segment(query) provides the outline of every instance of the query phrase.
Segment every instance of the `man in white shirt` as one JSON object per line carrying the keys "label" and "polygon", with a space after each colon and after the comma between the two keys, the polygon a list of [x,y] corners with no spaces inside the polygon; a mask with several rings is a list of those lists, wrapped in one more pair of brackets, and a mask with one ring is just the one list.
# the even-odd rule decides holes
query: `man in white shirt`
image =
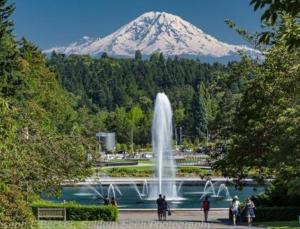
{"label": "man in white shirt", "polygon": [[238,198],[238,196],[234,196],[231,206],[231,210],[233,218],[233,225],[237,225],[236,224],[237,217],[239,213],[240,202]]}

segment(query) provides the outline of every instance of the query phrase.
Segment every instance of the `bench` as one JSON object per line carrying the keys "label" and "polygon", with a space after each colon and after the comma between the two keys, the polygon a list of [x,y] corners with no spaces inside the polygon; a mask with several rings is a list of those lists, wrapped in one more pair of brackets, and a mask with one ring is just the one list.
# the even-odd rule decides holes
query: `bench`
{"label": "bench", "polygon": [[65,222],[66,220],[66,208],[38,208],[37,219],[64,219]]}

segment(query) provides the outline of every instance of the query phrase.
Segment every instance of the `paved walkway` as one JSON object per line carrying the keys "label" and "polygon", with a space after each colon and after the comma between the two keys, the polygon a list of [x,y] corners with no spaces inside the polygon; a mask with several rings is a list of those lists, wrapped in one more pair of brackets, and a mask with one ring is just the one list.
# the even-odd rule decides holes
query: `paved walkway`
{"label": "paved walkway", "polygon": [[[105,223],[105,222],[100,225],[96,225],[91,228],[94,229],[98,228],[127,229],[163,229],[194,229],[203,228],[212,229],[217,228],[221,229],[232,228],[236,229],[239,228],[250,228],[247,226],[232,226],[228,220],[228,211],[220,210],[222,211],[211,211],[209,217],[209,223],[202,222],[203,217],[203,213],[199,211],[176,211],[172,212],[172,216],[168,216],[168,218],[166,222],[157,221],[156,212],[146,211],[148,212],[140,211],[121,211],[119,214],[119,218],[118,222],[114,223]],[[250,227],[253,229],[257,229],[262,227]]]}

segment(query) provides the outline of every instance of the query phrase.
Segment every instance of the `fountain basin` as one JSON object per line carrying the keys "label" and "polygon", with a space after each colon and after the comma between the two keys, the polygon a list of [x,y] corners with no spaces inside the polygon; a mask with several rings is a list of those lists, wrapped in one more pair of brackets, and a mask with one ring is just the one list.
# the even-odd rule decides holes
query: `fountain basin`
{"label": "fountain basin", "polygon": [[[145,195],[139,196],[136,189],[137,188],[142,195],[143,189],[143,181],[134,185],[132,182],[119,184],[114,183],[115,189],[115,193],[119,208],[124,209],[155,209],[156,207],[155,198],[150,198]],[[187,181],[182,183],[178,194],[178,198],[172,200],[168,200],[172,209],[184,209],[188,208],[195,209],[199,209],[201,205],[202,199],[200,199],[204,192],[205,182],[197,182],[191,183]],[[42,194],[43,199],[59,202],[68,201],[74,201],[81,204],[103,204],[103,200],[99,195],[86,185],[78,185],[74,186],[62,186],[62,196],[59,198],[55,198]],[[230,196],[239,196],[240,200],[243,201],[248,197],[252,195],[256,195],[264,192],[265,188],[264,186],[258,186],[252,182],[245,186],[243,190],[236,190],[232,184],[227,186]],[[210,196],[209,198],[212,208],[229,208],[231,199],[226,198],[225,193],[223,197],[214,197]],[[106,195],[110,185],[105,183],[101,188],[99,185],[91,185],[100,193],[102,187],[102,195]],[[220,184],[215,185],[215,190],[218,191]],[[180,182],[176,182],[176,186],[180,187]],[[122,195],[116,190],[118,188]]]}

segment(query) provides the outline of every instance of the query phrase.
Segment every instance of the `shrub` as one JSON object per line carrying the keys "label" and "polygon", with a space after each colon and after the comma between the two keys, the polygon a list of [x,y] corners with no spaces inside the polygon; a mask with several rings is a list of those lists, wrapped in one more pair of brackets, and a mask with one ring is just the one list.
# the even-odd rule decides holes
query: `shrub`
{"label": "shrub", "polygon": [[76,204],[75,202],[57,203],[46,201],[37,201],[39,202],[34,202],[32,205],[32,209],[35,216],[37,217],[37,209],[40,208],[66,208],[67,220],[97,220],[112,221],[116,221],[118,216],[118,211],[116,207],[110,206],[87,205]]}
{"label": "shrub", "polygon": [[[112,177],[151,177],[153,176],[154,168],[149,166],[141,166],[137,167],[118,167],[110,168],[103,171],[108,175]],[[210,175],[211,171],[200,169],[202,168],[189,166],[185,166],[183,167],[177,167],[177,173],[176,171],[177,176],[190,176],[195,175],[193,176],[206,175]]]}
{"label": "shrub", "polygon": [[153,168],[149,167],[114,167],[116,168],[107,169],[109,170],[105,171],[109,176],[116,177],[130,177],[128,176],[135,177],[148,177],[152,176],[153,172]]}
{"label": "shrub", "polygon": [[289,195],[287,185],[286,185],[279,180],[275,180],[265,191],[265,192],[259,195],[252,197],[253,200],[257,206],[268,206],[272,207],[275,206],[279,207],[284,206],[292,206],[297,207],[295,206],[300,206],[300,193],[297,195]]}
{"label": "shrub", "polygon": [[177,167],[177,176],[189,176],[193,175],[196,176],[205,175],[209,175],[210,173],[210,171],[201,169],[202,168],[194,167]]}
{"label": "shrub", "polygon": [[[286,221],[297,220],[298,216],[299,214],[300,216],[300,207],[257,207],[255,212],[256,218],[255,216],[255,221],[259,222],[268,221]],[[242,211],[242,220],[246,222],[246,218],[243,212]],[[230,209],[229,210],[229,219],[232,220],[232,215]]]}
{"label": "shrub", "polygon": [[259,221],[284,221],[297,220],[298,216],[299,214],[300,216],[300,207],[258,207],[256,213],[256,220]]}
{"label": "shrub", "polygon": [[[1,223],[0,228],[2,224],[3,225],[7,224],[8,225],[12,223],[27,223],[28,225],[32,223],[33,222],[33,218],[32,213],[29,206],[24,199],[24,197],[21,192],[18,188],[17,186],[11,186],[9,187],[4,185],[0,183],[0,221]],[[5,226],[2,227],[5,228]]]}

